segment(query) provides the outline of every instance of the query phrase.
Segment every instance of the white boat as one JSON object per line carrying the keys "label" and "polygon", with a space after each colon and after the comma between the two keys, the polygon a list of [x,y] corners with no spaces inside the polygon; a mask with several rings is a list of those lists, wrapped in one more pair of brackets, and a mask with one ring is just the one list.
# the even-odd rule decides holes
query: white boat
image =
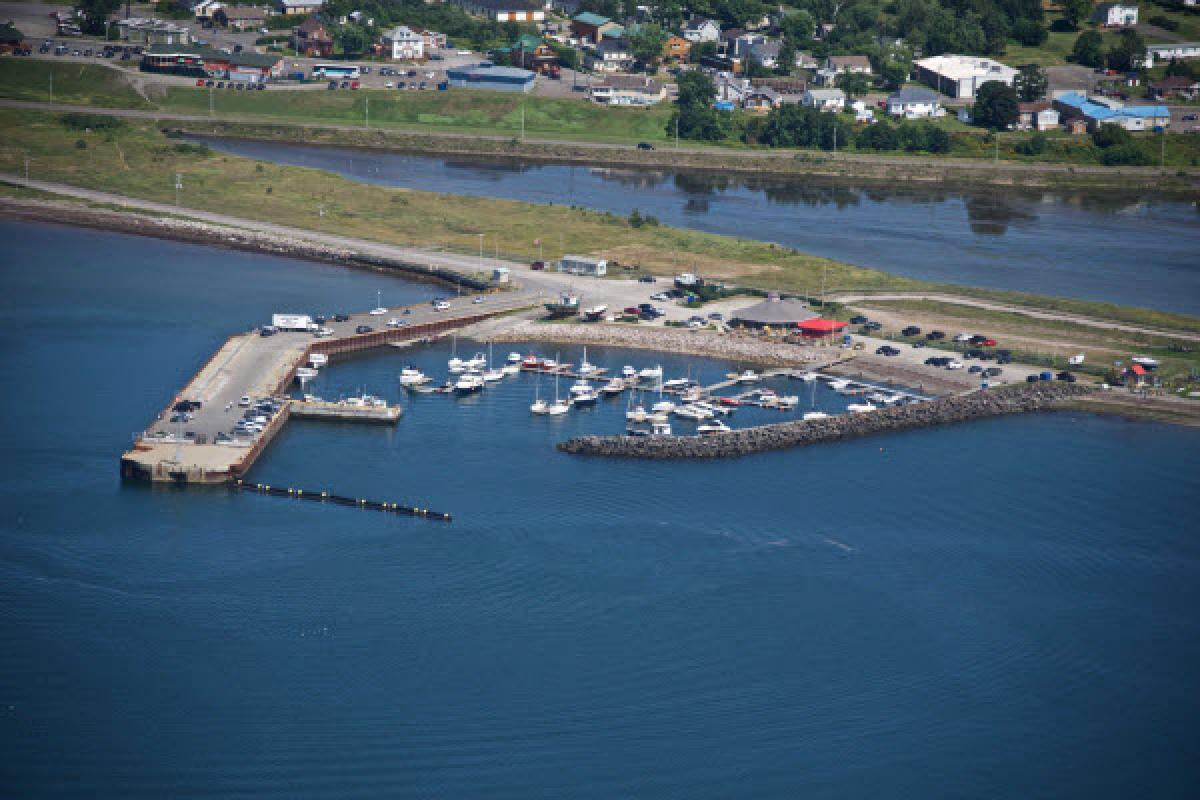
{"label": "white boat", "polygon": [[507,363],[511,365],[520,365],[523,359],[520,353],[514,351],[509,353],[507,357]]}
{"label": "white boat", "polygon": [[839,391],[844,389],[850,385],[850,381],[843,379],[832,379],[828,384],[831,389]]}
{"label": "white boat", "polygon": [[672,434],[672,430],[670,424],[665,419],[661,420],[655,420],[652,422],[651,429],[651,435],[658,436],[668,436]]}
{"label": "white boat", "polygon": [[691,384],[690,380],[682,378],[666,380],[663,384],[663,388],[667,390],[682,390],[688,388]]}
{"label": "white boat", "polygon": [[674,408],[672,413],[679,417],[699,421],[713,418],[714,415],[709,411],[695,406],[685,405]]}
{"label": "white boat", "polygon": [[447,364],[449,372],[453,374],[460,374],[466,370],[466,363],[461,359],[457,357],[456,350],[456,334],[452,340],[452,357],[448,360]]}
{"label": "white boat", "polygon": [[370,311],[369,314],[375,316],[381,316],[387,314],[389,310],[385,307],[382,306],[381,299],[381,292],[377,292],[377,306]]}
{"label": "white boat", "polygon": [[799,379],[805,382],[811,382],[816,381],[819,377],[817,373],[809,371],[811,372],[806,372],[800,375]]}
{"label": "white boat", "polygon": [[758,382],[762,378],[753,370],[748,369],[739,374],[736,379],[737,383],[751,383]]}
{"label": "white boat", "polygon": [[490,369],[483,372],[482,377],[485,382],[496,382],[502,380],[506,375],[502,369]]}
{"label": "white boat", "polygon": [[887,405],[893,405],[901,403],[905,400],[905,396],[900,394],[893,394],[884,397],[883,402]]}
{"label": "white boat", "polygon": [[621,373],[623,377],[629,379],[638,377],[638,372],[631,366],[627,365],[622,368]]}
{"label": "white boat", "polygon": [[658,389],[659,401],[652,406],[652,411],[656,413],[665,415],[670,413],[675,409],[675,405],[672,401],[663,399],[663,383],[661,379],[662,374],[661,367],[657,367],[658,371],[659,384]]}
{"label": "white boat", "polygon": [[702,390],[698,387],[691,387],[683,392],[680,397],[683,402],[688,403],[696,403],[702,400],[703,396]]}
{"label": "white boat", "polygon": [[518,364],[509,363],[501,367],[501,372],[505,375],[511,375],[518,374],[520,370],[520,365]]}
{"label": "white boat", "polygon": [[569,392],[571,396],[592,391],[592,386],[590,382],[584,378],[580,378],[570,387]]}
{"label": "white boat", "polygon": [[565,414],[569,411],[570,407],[569,403],[559,398],[559,378],[556,372],[555,379],[555,402],[549,406],[546,413],[549,415],[554,416]]}
{"label": "white boat", "polygon": [[317,369],[309,367],[298,367],[295,372],[295,376],[297,380],[304,381],[309,380],[318,376],[319,372]]}
{"label": "white boat", "polygon": [[799,402],[799,398],[795,396],[780,396],[776,398],[777,407],[790,410],[797,407]]}
{"label": "white boat", "polygon": [[824,412],[818,411],[811,411],[803,414],[803,420],[808,421],[813,420],[826,419],[829,415]]}
{"label": "white boat", "polygon": [[309,365],[314,368],[318,368],[325,366],[328,362],[328,355],[321,353],[313,353],[309,355]]}
{"label": "white boat", "polygon": [[606,395],[614,395],[619,394],[625,390],[626,386],[624,381],[619,378],[611,378],[604,386],[600,388],[600,392]]}
{"label": "white boat", "polygon": [[1132,363],[1137,364],[1148,369],[1153,370],[1159,367],[1160,363],[1158,360],[1150,357],[1138,356],[1130,359]]}
{"label": "white boat", "polygon": [[432,380],[417,368],[407,367],[401,370],[399,377],[399,381],[402,386],[418,386],[429,382]]}
{"label": "white boat", "polygon": [[734,407],[724,406],[701,401],[691,403],[696,407],[703,409],[715,415],[721,415],[725,416],[732,415],[736,409]]}
{"label": "white boat", "polygon": [[544,359],[541,366],[545,370],[553,370],[557,369],[559,365],[557,359]]}
{"label": "white boat", "polygon": [[588,363],[586,348],[585,346],[583,352],[583,357],[577,371],[580,375],[585,375],[593,373],[597,371],[597,367],[589,362]]}
{"label": "white boat", "polygon": [[548,413],[549,405],[546,401],[540,398],[540,373],[535,381],[535,399],[530,408],[531,413],[538,415],[543,415]]}
{"label": "white boat", "polygon": [[474,370],[484,370],[488,365],[488,358],[482,353],[476,353],[473,357],[465,362],[467,367]]}
{"label": "white boat", "polygon": [[655,367],[648,367],[641,370],[638,374],[639,377],[644,380],[654,380],[662,378],[662,369],[660,365]]}
{"label": "white boat", "polygon": [[868,413],[877,410],[877,407],[869,403],[864,404],[850,404],[847,406],[847,410],[853,413]]}
{"label": "white boat", "polygon": [[338,402],[344,405],[356,407],[386,408],[388,403],[379,397],[363,393],[358,396],[346,398]]}
{"label": "white boat", "polygon": [[630,391],[626,414],[626,419],[635,422],[644,422],[648,419],[648,415],[644,406],[640,403],[634,403],[636,390]]}
{"label": "white boat", "polygon": [[697,427],[697,433],[701,435],[713,435],[731,432],[731,428],[722,421],[715,419],[702,424]]}
{"label": "white boat", "polygon": [[455,392],[461,394],[467,394],[477,392],[483,389],[485,383],[482,374],[476,371],[472,371],[464,374],[455,382],[454,387]]}
{"label": "white boat", "polygon": [[594,405],[598,400],[599,396],[589,384],[584,390],[572,393],[571,398],[571,403],[577,406]]}

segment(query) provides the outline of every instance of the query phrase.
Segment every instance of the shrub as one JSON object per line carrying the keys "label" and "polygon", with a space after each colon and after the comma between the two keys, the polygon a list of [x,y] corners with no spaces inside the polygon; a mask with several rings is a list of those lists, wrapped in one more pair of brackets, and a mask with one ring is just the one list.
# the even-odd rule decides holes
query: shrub
{"label": "shrub", "polygon": [[87,149],[88,146],[86,141],[82,139],[78,139],[75,143],[75,147],[80,150]]}
{"label": "shrub", "polygon": [[116,130],[123,128],[125,124],[121,119],[97,114],[77,113],[66,113],[59,118],[64,127],[75,130],[91,130],[95,131]]}
{"label": "shrub", "polygon": [[1127,143],[1111,146],[1103,150],[1101,157],[1101,163],[1108,166],[1148,166],[1154,164],[1153,160],[1137,142],[1131,141]]}
{"label": "shrub", "polygon": [[184,143],[178,143],[173,147],[177,153],[185,155],[193,155],[206,156],[211,152],[207,145],[196,143],[182,142]]}
{"label": "shrub", "polygon": [[1047,138],[1042,132],[1037,132],[1030,137],[1016,144],[1014,149],[1018,154],[1025,155],[1034,156],[1042,154],[1046,150],[1047,144]]}

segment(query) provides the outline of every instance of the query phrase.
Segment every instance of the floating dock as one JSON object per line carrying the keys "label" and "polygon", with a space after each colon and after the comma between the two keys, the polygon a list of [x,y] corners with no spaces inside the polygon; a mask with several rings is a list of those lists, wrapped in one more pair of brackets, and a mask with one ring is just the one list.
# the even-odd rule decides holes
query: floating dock
{"label": "floating dock", "polygon": [[[334,333],[321,339],[310,333],[284,332],[262,337],[256,330],[230,337],[167,404],[145,430],[134,435],[133,445],[120,459],[121,476],[128,479],[185,484],[221,484],[242,479],[293,412],[302,417],[313,410],[286,399],[298,368],[306,366],[314,353],[329,357],[430,337],[529,305],[528,298],[499,295],[484,296],[483,302],[440,312],[427,305],[393,309],[385,315],[355,314],[342,321],[324,323]],[[243,399],[276,398],[278,409],[269,414],[261,432],[233,438],[228,433],[246,409]],[[182,403],[188,403],[187,421],[170,421]],[[394,316],[404,324],[390,327],[385,322]],[[369,326],[372,330],[358,334],[359,326]]]}

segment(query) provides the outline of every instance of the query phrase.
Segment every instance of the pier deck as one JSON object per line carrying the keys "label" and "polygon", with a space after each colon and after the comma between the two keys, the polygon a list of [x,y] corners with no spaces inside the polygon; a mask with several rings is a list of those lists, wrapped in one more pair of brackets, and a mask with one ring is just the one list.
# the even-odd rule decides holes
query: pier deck
{"label": "pier deck", "polygon": [[[230,337],[172,399],[120,459],[123,477],[176,483],[222,483],[242,477],[289,417],[293,406],[285,401],[259,434],[219,441],[216,437],[229,431],[246,409],[238,404],[243,395],[255,399],[284,396],[290,388],[297,368],[306,364],[310,353],[321,353],[330,356],[384,346],[396,342],[420,339],[532,304],[533,300],[524,291],[482,296],[480,304],[464,298],[453,301],[451,310],[438,312],[427,304],[392,309],[385,315],[353,314],[346,321],[325,323],[334,333],[321,339],[309,333],[283,332],[264,337],[253,331]],[[170,422],[175,404],[187,400],[201,403],[187,422]],[[385,323],[393,317],[404,321],[403,327],[388,328]],[[359,325],[370,325],[374,330],[361,334],[355,333]]]}

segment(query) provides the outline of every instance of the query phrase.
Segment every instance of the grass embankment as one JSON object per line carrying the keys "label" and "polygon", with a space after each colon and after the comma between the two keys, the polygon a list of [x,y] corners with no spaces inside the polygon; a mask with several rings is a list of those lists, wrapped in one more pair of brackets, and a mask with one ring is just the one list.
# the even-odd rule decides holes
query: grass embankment
{"label": "grass embankment", "polygon": [[539,238],[545,259],[557,258],[565,252],[592,253],[664,273],[690,268],[711,274],[718,271],[749,283],[812,292],[824,276],[830,285],[863,290],[915,290],[923,287],[919,282],[800,253],[781,246],[653,225],[633,229],[626,219],[605,212],[369,186],[316,170],[279,166],[211,152],[207,148],[167,139],[151,122],[0,110],[0,170],[20,175],[26,154],[32,157],[31,177],[173,204],[175,173],[183,175],[183,206],[396,244],[477,252],[481,232],[485,251],[525,260],[537,258]]}
{"label": "grass embankment", "polygon": [[63,103],[117,108],[150,109],[154,106],[134,89],[127,73],[105,66],[84,63],[22,58],[0,59],[0,97],[19,100]]}

